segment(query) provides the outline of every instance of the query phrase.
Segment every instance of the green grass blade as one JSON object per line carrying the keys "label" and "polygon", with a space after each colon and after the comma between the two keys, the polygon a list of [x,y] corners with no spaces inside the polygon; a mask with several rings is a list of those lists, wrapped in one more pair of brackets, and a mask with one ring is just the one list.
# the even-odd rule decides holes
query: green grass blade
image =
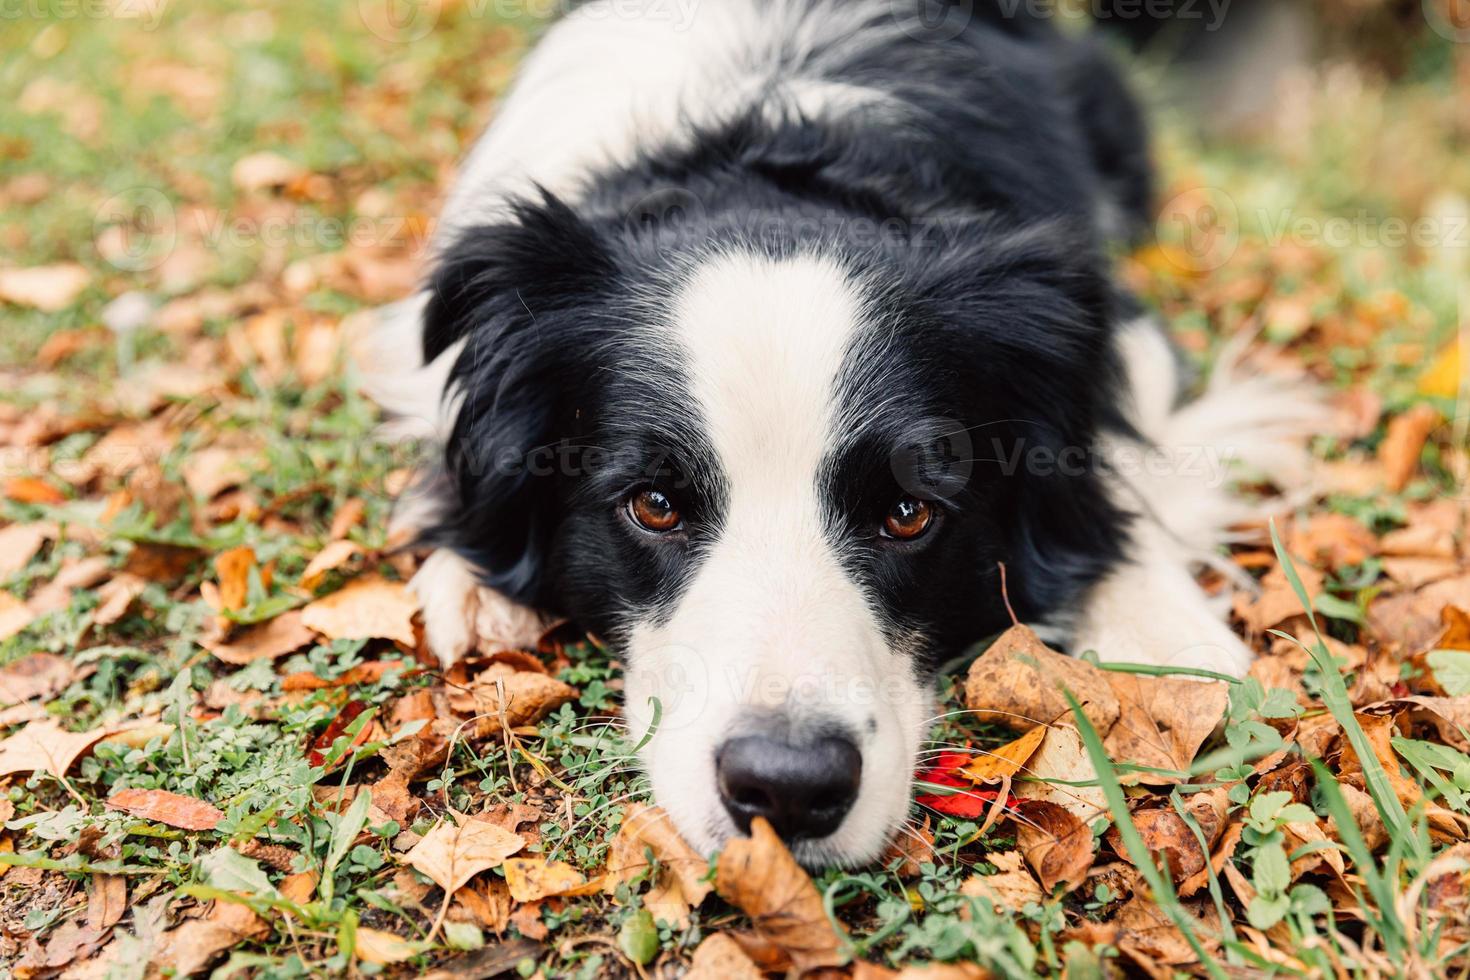
{"label": "green grass blade", "polygon": [[[1343,677],[1326,647],[1310,598],[1282,542],[1273,519],[1270,524],[1271,541],[1281,568],[1305,610],[1318,641],[1308,651],[1322,678],[1321,698],[1329,711],[1342,728],[1361,763],[1367,788],[1381,819],[1395,839],[1415,840],[1409,820],[1366,734],[1358,722]],[[1420,842],[1416,848],[1418,856],[1428,859],[1427,847]]]}
{"label": "green grass blade", "polygon": [[1079,732],[1108,804],[1111,815],[1130,859],[1146,880],[1158,905],[1181,932],[1210,976],[1216,980],[1226,980],[1227,975],[1220,965],[1208,957],[1194,930],[1198,924],[1180,903],[1169,876],[1160,872],[1153,862],[1152,855],[1132,821],[1126,800],[1110,759],[1096,730],[1071,692],[1064,689],[1064,694],[1076,720]]}

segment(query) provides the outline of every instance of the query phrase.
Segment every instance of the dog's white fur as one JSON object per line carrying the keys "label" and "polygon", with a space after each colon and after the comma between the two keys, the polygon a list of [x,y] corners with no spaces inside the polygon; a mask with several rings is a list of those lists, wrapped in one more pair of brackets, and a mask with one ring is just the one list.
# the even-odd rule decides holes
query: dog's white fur
{"label": "dog's white fur", "polygon": [[[864,594],[843,571],[827,540],[816,498],[816,470],[834,442],[833,382],[864,312],[841,270],[812,257],[776,263],[751,256],[725,254],[694,270],[659,338],[693,366],[697,400],[731,484],[730,510],[717,542],[665,625],[640,627],[629,651],[627,715],[636,736],[651,724],[654,697],[665,714],[644,755],[660,800],[697,846],[713,849],[731,830],[715,785],[712,743],[741,709],[781,703],[799,714],[834,716],[860,734],[867,778],[853,812],[823,848],[849,862],[876,855],[909,804],[892,782],[909,780],[933,697],[916,682],[903,651],[888,647]],[[787,101],[805,113],[904,110],[879,94],[825,83],[808,57],[815,34],[838,33],[870,13],[866,2],[772,6],[759,15],[750,0],[703,4],[683,31],[669,18],[619,16],[603,3],[586,6],[552,28],[522,69],[519,85],[465,164],[437,237],[440,248],[469,223],[492,219],[507,195],[530,190],[530,180],[574,201],[588,169],[623,159],[645,140],[664,141],[744,100]],[[1140,514],[1128,563],[1097,587],[1074,619],[1073,644],[1108,659],[1244,673],[1251,655],[1194,582],[1192,568],[1211,559],[1231,524],[1250,513],[1230,492],[1232,473],[1165,466],[1133,472],[1120,465],[1112,488],[1119,504]],[[1157,327],[1140,321],[1119,334],[1138,430],[1168,456],[1192,452],[1282,474],[1320,417],[1300,392],[1258,381],[1218,377],[1201,400],[1176,408],[1177,366]],[[422,295],[391,308],[361,362],[369,392],[394,415],[420,421],[410,434],[442,438],[458,402],[444,385],[458,346],[430,365],[404,365],[418,345]],[[411,585],[423,604],[430,645],[447,665],[472,646],[473,571],[457,557],[441,551],[427,561]],[[411,502],[397,515],[400,528],[424,523],[425,511]],[[1115,439],[1104,450],[1122,456],[1131,447]]]}
{"label": "dog's white fur", "polygon": [[1242,677],[1249,668],[1253,654],[1224,621],[1228,607],[1205,596],[1192,574],[1201,565],[1219,565],[1218,553],[1235,525],[1259,517],[1261,511],[1232,490],[1241,478],[1264,476],[1289,487],[1305,480],[1305,440],[1329,421],[1309,386],[1278,379],[1237,375],[1228,360],[1216,372],[1201,397],[1179,406],[1175,399],[1181,387],[1178,360],[1158,324],[1144,317],[1121,330],[1116,341],[1126,374],[1132,422],[1146,444],[1112,437],[1101,448],[1112,469],[1112,493],[1119,506],[1138,515],[1128,562],[1092,590],[1073,631],[1072,649],[1096,651],[1102,660],[1217,671]]}
{"label": "dog's white fur", "polygon": [[694,846],[710,851],[736,830],[720,803],[713,760],[720,742],[756,712],[789,719],[797,729],[836,725],[853,735],[862,753],[864,778],[857,800],[836,834],[821,841],[799,841],[798,857],[811,864],[875,859],[908,808],[907,784],[931,710],[932,693],[916,680],[911,656],[889,646],[868,597],[844,568],[819,497],[820,470],[849,427],[838,415],[839,368],[866,326],[863,305],[846,272],[826,259],[808,256],[780,261],[738,252],[712,259],[695,273],[675,301],[669,330],[692,376],[694,399],[727,480],[729,501],[714,543],[666,624],[638,626],[629,643],[625,715],[635,733],[651,726],[655,698],[666,713],[644,756],[657,796]]}

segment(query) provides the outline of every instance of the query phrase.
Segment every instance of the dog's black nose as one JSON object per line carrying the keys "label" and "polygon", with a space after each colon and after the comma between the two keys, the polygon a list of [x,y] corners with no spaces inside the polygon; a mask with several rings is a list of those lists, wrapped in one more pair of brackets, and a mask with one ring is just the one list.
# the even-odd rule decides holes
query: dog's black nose
{"label": "dog's black nose", "polygon": [[722,745],[715,760],[722,801],[742,832],[748,833],[752,818],[764,816],[783,839],[821,838],[835,831],[858,795],[863,760],[857,746],[843,737],[826,737],[810,743],[795,745],[761,735],[735,738]]}

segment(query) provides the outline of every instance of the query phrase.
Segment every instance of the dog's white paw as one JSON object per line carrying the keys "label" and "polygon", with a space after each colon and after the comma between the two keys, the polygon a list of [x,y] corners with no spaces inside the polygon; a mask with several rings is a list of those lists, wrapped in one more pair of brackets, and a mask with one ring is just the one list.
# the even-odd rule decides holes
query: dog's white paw
{"label": "dog's white paw", "polygon": [[409,583],[409,588],[421,604],[426,639],[431,651],[446,669],[472,652],[489,653],[507,649],[533,649],[550,624],[544,616],[479,584],[472,566],[452,551],[439,548],[428,558]]}

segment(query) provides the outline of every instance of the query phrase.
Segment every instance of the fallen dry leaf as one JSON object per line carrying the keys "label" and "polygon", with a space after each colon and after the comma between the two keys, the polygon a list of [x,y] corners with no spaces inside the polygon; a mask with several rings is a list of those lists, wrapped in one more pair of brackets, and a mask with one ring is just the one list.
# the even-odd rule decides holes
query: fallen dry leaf
{"label": "fallen dry leaf", "polygon": [[[1388,842],[1388,832],[1377,806],[1370,794],[1349,783],[1340,783],[1339,788],[1356,824],[1358,830],[1370,851],[1375,852]],[[1342,840],[1342,831],[1338,824],[1335,816],[1330,816],[1329,821],[1334,830],[1334,835],[1338,840]]]}
{"label": "fallen dry leaf", "polygon": [[845,936],[826,916],[821,895],[766,820],[757,816],[751,823],[751,836],[729,840],[719,858],[715,889],[729,902],[744,911],[751,919],[757,935],[788,954],[797,972],[840,965],[847,961]]}
{"label": "fallen dry leaf", "polygon": [[35,936],[23,956],[15,962],[13,976],[21,980],[52,976],[75,960],[88,957],[104,943],[107,937],[106,930],[86,925],[76,919],[65,921],[48,935],[43,946]]}
{"label": "fallen dry leaf", "polygon": [[912,821],[899,828],[888,848],[879,859],[878,864],[888,867],[895,861],[900,862],[894,872],[902,879],[918,878],[923,872],[922,866],[927,863],[936,863],[934,835],[929,826],[929,818],[925,816],[923,824],[916,827]]}
{"label": "fallen dry leaf", "polygon": [[265,622],[247,628],[227,641],[209,637],[201,638],[199,644],[222,662],[237,665],[244,665],[259,659],[273,659],[293,652],[315,640],[317,634],[303,623],[301,610],[292,610]]}
{"label": "fallen dry leaf", "polygon": [[211,500],[227,489],[237,486],[249,476],[247,461],[257,458],[253,450],[213,446],[191,452],[182,463],[180,469],[186,487],[191,495],[202,500]]}
{"label": "fallen dry leaf", "polygon": [[52,653],[38,652],[30,654],[0,668],[0,706],[8,706],[39,697],[48,697],[66,688],[76,676],[76,671],[71,661]]}
{"label": "fallen dry leaf", "polygon": [[93,556],[82,560],[67,562],[51,581],[32,596],[27,604],[34,616],[40,616],[66,608],[70,603],[75,590],[94,587],[107,578],[110,573],[109,560],[102,556]]}
{"label": "fallen dry leaf", "polygon": [[6,640],[22,631],[34,621],[36,615],[28,605],[7,592],[0,592],[0,641]]}
{"label": "fallen dry leaf", "polygon": [[150,581],[172,585],[180,581],[190,569],[202,556],[202,552],[194,548],[153,542],[137,543],[128,554],[123,570]]}
{"label": "fallen dry leaf", "polygon": [[1035,871],[1043,889],[1050,894],[1059,883],[1069,891],[1081,884],[1094,861],[1094,837],[1089,827],[1070,810],[1051,802],[1040,800],[1024,800],[1018,804],[1016,818],[1018,847],[1027,864]]}
{"label": "fallen dry leaf", "polygon": [[13,524],[0,530],[0,581],[4,581],[25,567],[40,550],[45,541],[56,534],[54,526],[43,523]]}
{"label": "fallen dry leaf", "polygon": [[1226,863],[1232,860],[1236,849],[1239,845],[1244,828],[1243,821],[1237,821],[1227,826],[1211,855],[1208,868],[1203,868],[1198,872],[1179,883],[1178,890],[1181,897],[1191,897],[1209,885],[1211,869],[1217,877]]}
{"label": "fallen dry leaf", "polygon": [[1444,630],[1442,614],[1446,605],[1470,610],[1470,573],[1432,583],[1414,592],[1380,597],[1371,603],[1368,610],[1369,629],[1384,642],[1410,654],[1426,649],[1437,640]]}
{"label": "fallen dry leaf", "polygon": [[1402,589],[1414,590],[1433,583],[1451,578],[1462,570],[1458,560],[1450,559],[1411,557],[1382,557],[1383,570],[1393,582]]}
{"label": "fallen dry leaf", "polygon": [[495,663],[476,677],[468,688],[453,691],[448,699],[455,710],[472,714],[477,718],[476,736],[483,738],[499,732],[503,724],[512,728],[534,723],[577,696],[576,690],[563,682],[539,672],[515,669],[506,663]]}
{"label": "fallen dry leaf", "polygon": [[116,623],[127,611],[146,588],[148,584],[145,580],[138,576],[123,572],[96,590],[101,603],[92,613],[92,623],[97,626],[107,626]]}
{"label": "fallen dry leaf", "polygon": [[1454,530],[1435,526],[1429,523],[1415,524],[1389,532],[1382,538],[1377,551],[1384,556],[1419,558],[1453,559],[1457,556]]}
{"label": "fallen dry leaf", "polygon": [[221,553],[215,557],[213,564],[216,572],[221,606],[224,610],[234,611],[242,609],[246,604],[249,591],[249,573],[255,566],[256,558],[254,550],[248,546],[240,546]]}
{"label": "fallen dry leaf", "polygon": [[219,955],[247,940],[260,938],[268,933],[269,929],[265,922],[243,904],[226,901],[216,901],[204,917],[186,920],[176,928],[162,934],[151,958],[153,966],[173,969],[175,976],[191,976],[203,970]]}
{"label": "fallen dry leaf", "polygon": [[700,905],[714,886],[707,880],[709,861],[690,847],[677,832],[667,814],[661,808],[631,803],[625,811],[623,823],[611,844],[603,886],[611,894],[620,883],[628,881],[649,869],[648,852],[660,868],[642,902],[658,920],[684,926],[689,922],[689,910]]}
{"label": "fallen dry leaf", "polygon": [[1382,711],[1405,712],[1404,719],[1413,724],[1432,726],[1440,740],[1462,752],[1470,752],[1470,742],[1463,733],[1470,732],[1470,695],[1455,697],[1408,696],[1367,706],[1363,710],[1369,713],[1377,713]]}
{"label": "fallen dry leaf", "polygon": [[[1134,811],[1130,816],[1135,828],[1155,861],[1166,864],[1174,881],[1179,882],[1200,873],[1205,868],[1206,858],[1193,831],[1177,811],[1167,804]],[[1208,846],[1212,846],[1224,829],[1228,803],[1224,788],[1188,796],[1185,810],[1196,822]],[[1116,853],[1131,862],[1131,857],[1122,842],[1117,827],[1108,830],[1108,839]]]}
{"label": "fallen dry leaf", "polygon": [[361,498],[351,498],[342,505],[333,516],[328,535],[329,539],[334,540],[345,539],[348,533],[362,522],[366,512],[366,504]]}
{"label": "fallen dry leaf", "polygon": [[1105,736],[1104,745],[1110,760],[1156,769],[1179,771],[1177,776],[1166,773],[1134,772],[1125,774],[1122,781],[1171,786],[1183,781],[1200,747],[1222,720],[1228,707],[1229,687],[1224,682],[1176,679],[1135,674],[1109,673],[1108,679],[1120,707],[1118,720]]}
{"label": "fallen dry leaf", "polygon": [[409,662],[399,659],[383,661],[369,661],[353,667],[344,673],[334,678],[321,678],[311,671],[304,671],[288,675],[282,678],[280,683],[284,692],[315,690],[375,682],[391,671],[410,668]]}
{"label": "fallen dry leaf", "polygon": [[416,640],[412,620],[420,605],[402,584],[375,577],[352,581],[343,589],[315,601],[302,609],[302,623],[329,639],[389,639],[410,650],[416,646]]}
{"label": "fallen dry leaf", "polygon": [[[1274,567],[1262,578],[1260,595],[1252,601],[1243,594],[1237,595],[1235,611],[1252,633],[1259,634],[1276,627],[1291,617],[1306,614],[1301,602],[1281,567]],[[1322,573],[1305,561],[1294,559],[1296,570],[1309,597],[1315,599],[1322,592],[1324,580]]]}
{"label": "fallen dry leaf", "polygon": [[506,881],[512,897],[519,902],[532,902],[555,896],[572,896],[590,894],[602,890],[602,881],[588,881],[580,871],[569,863],[538,857],[512,857],[505,859],[503,867]]}
{"label": "fallen dry leaf", "polygon": [[1019,738],[996,749],[980,751],[972,762],[962,770],[978,783],[998,782],[1021,771],[1041,744],[1047,732],[1046,725],[1038,725]]}
{"label": "fallen dry leaf", "polygon": [[332,540],[312,558],[301,576],[300,584],[303,589],[314,590],[325,580],[328,573],[338,569],[363,552],[361,547],[352,542],[344,540]]}
{"label": "fallen dry leaf", "polygon": [[499,866],[526,844],[522,837],[487,822],[467,818],[458,823],[443,821],[436,825],[410,850],[402,857],[403,861],[429,877],[451,896],[477,874]]}
{"label": "fallen dry leaf", "polygon": [[296,904],[305,904],[311,901],[320,879],[319,873],[315,869],[289,874],[281,880],[278,886],[278,890],[285,899]]}
{"label": "fallen dry leaf", "polygon": [[762,980],[764,975],[736,941],[724,932],[716,932],[707,936],[695,951],[689,971],[684,974],[684,980]]}
{"label": "fallen dry leaf", "polygon": [[[1356,718],[1392,788],[1405,808],[1411,808],[1424,794],[1418,783],[1404,775],[1391,741],[1397,734],[1396,718],[1393,714],[1359,713]],[[1366,776],[1361,761],[1351,742],[1344,738],[1340,757],[1335,770],[1340,780],[1367,791]]]}
{"label": "fallen dry leaf", "polygon": [[968,896],[988,898],[997,911],[1018,912],[1028,904],[1039,903],[1043,900],[1043,891],[1030,871],[1026,870],[1022,853],[1018,850],[987,854],[985,860],[996,867],[996,873],[989,875],[976,875],[966,880],[961,887],[961,893]]}
{"label": "fallen dry leaf", "polygon": [[[1171,975],[1171,971],[1156,971],[1159,966],[1182,966],[1197,963],[1197,957],[1191,945],[1167,914],[1152,901],[1140,894],[1135,894],[1117,913],[1115,920],[1123,931],[1118,948],[1141,966],[1155,968],[1154,976]],[[1219,923],[1213,905],[1197,900],[1188,900],[1181,903],[1195,923],[1191,928],[1209,954],[1218,948]]]}
{"label": "fallen dry leaf", "polygon": [[487,881],[474,881],[458,891],[449,918],[455,920],[457,914],[463,920],[464,916],[498,935],[504,932],[509,923],[513,903],[508,887],[504,881],[492,879]]}
{"label": "fallen dry leaf", "polygon": [[521,936],[539,942],[544,941],[551,931],[542,918],[541,913],[543,906],[543,902],[533,902],[518,906],[510,917],[510,923]]}
{"label": "fallen dry leaf", "polygon": [[1290,553],[1301,556],[1313,566],[1337,568],[1348,565],[1359,564],[1378,551],[1378,538],[1356,518],[1344,514],[1328,512],[1314,515],[1310,519],[1295,524],[1287,544]]}
{"label": "fallen dry leaf", "polygon": [[57,312],[71,305],[91,281],[91,273],[76,263],[63,263],[51,265],[25,268],[0,268],[0,300],[17,305],[35,308],[44,312]]}
{"label": "fallen dry leaf", "polygon": [[106,806],[147,820],[183,829],[200,831],[211,830],[224,818],[224,812],[205,801],[159,789],[124,789],[115,793],[107,799]]}
{"label": "fallen dry leaf", "polygon": [[1087,825],[1107,809],[1106,797],[1097,782],[1097,775],[1076,728],[1065,723],[1049,726],[1040,748],[1030,760],[1025,779],[1014,784],[1013,794],[1023,799],[1038,800],[1053,803],[1066,809]]}
{"label": "fallen dry leaf", "polygon": [[0,775],[25,772],[46,772],[56,776],[64,776],[77,759],[86,752],[97,742],[112,733],[113,729],[99,728],[88,732],[72,733],[65,730],[55,720],[49,719],[32,722],[15,734],[0,742]]}
{"label": "fallen dry leaf", "polygon": [[1440,415],[1434,407],[1426,403],[1420,403],[1389,421],[1385,437],[1378,450],[1378,458],[1383,470],[1387,488],[1392,492],[1398,492],[1406,486],[1417,470],[1421,453],[1430,434],[1439,423]]}
{"label": "fallen dry leaf", "polygon": [[58,505],[65,502],[65,495],[49,483],[37,477],[12,477],[4,483],[4,497],[18,503],[44,505]]}
{"label": "fallen dry leaf", "polygon": [[85,915],[88,927],[101,932],[116,924],[127,909],[127,884],[125,875],[92,874]]}
{"label": "fallen dry leaf", "polygon": [[423,943],[413,942],[389,932],[360,926],[356,931],[356,955],[359,960],[378,965],[389,965],[405,961],[423,952],[426,947]]}
{"label": "fallen dry leaf", "polygon": [[243,193],[282,187],[305,175],[307,171],[302,165],[273,152],[263,151],[250,154],[237,160],[231,170],[231,179],[234,186]]}
{"label": "fallen dry leaf", "polygon": [[980,722],[993,722],[1022,732],[1071,714],[1063,690],[1071,690],[1098,731],[1108,731],[1118,716],[1118,704],[1102,672],[1091,665],[1048,649],[1030,628],[1018,625],[1006,631],[972,664],[965,682],[965,701]]}

